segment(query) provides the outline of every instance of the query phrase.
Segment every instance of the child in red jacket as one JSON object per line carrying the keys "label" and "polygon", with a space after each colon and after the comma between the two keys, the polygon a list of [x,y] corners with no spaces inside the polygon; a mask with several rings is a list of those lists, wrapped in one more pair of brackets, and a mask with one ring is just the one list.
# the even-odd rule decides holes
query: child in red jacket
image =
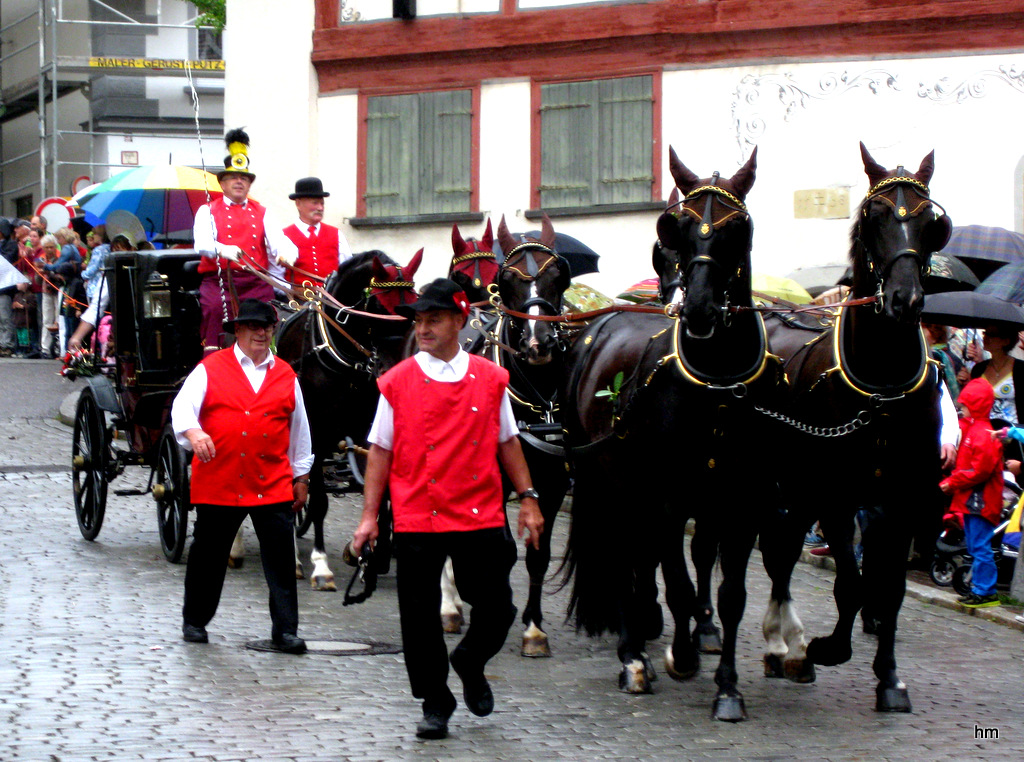
{"label": "child in red jacket", "polygon": [[991,543],[1002,508],[1003,470],[1003,456],[1002,443],[995,437],[989,418],[994,399],[993,387],[985,380],[979,377],[965,385],[958,398],[962,414],[960,422],[961,438],[955,469],[939,486],[944,493],[953,495],[950,511],[962,515],[966,540],[969,552],[973,556],[971,593],[958,599],[960,603],[971,608],[1000,606],[996,590],[997,573]]}

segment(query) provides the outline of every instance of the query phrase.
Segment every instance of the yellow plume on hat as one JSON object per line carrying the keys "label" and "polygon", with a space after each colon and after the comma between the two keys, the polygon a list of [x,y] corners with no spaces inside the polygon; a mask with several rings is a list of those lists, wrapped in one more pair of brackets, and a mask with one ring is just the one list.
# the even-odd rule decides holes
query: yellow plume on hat
{"label": "yellow plume on hat", "polygon": [[225,158],[225,169],[246,173],[249,173],[249,164],[248,151],[250,139],[246,132],[242,128],[230,130],[225,136],[225,140],[229,156]]}

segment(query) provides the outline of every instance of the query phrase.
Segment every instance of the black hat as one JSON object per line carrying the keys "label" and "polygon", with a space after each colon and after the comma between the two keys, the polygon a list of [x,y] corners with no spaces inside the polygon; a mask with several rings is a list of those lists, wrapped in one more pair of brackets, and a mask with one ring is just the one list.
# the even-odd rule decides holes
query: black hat
{"label": "black hat", "polygon": [[289,195],[289,199],[294,200],[300,198],[326,198],[331,194],[324,191],[321,179],[316,177],[307,177],[296,180],[295,187],[295,192]]}
{"label": "black hat", "polygon": [[243,129],[234,129],[225,134],[225,142],[227,146],[228,154],[224,160],[225,169],[218,172],[216,176],[219,181],[229,174],[238,174],[249,177],[250,181],[254,181],[256,176],[249,170],[249,163],[248,152],[250,141],[249,137]]}
{"label": "black hat", "polygon": [[235,322],[251,322],[271,325],[277,322],[277,313],[273,306],[257,299],[243,299],[239,305],[238,313],[234,319],[223,322],[223,329],[228,332],[233,332]]}
{"label": "black hat", "polygon": [[419,298],[411,304],[398,305],[395,309],[397,313],[411,319],[415,313],[432,310],[450,310],[465,315],[469,314],[469,302],[465,293],[458,284],[448,278],[438,278],[425,286],[420,292]]}

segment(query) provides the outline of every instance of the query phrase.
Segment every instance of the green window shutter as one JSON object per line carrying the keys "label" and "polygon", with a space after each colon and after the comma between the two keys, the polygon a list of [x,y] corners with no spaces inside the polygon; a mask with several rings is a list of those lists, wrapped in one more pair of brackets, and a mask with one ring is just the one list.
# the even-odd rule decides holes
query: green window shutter
{"label": "green window shutter", "polygon": [[637,77],[546,85],[541,86],[541,206],[549,208],[649,201],[652,181],[652,77]]}
{"label": "green window shutter", "polygon": [[366,216],[400,216],[469,210],[471,183],[471,135],[472,103],[469,90],[368,98]]}

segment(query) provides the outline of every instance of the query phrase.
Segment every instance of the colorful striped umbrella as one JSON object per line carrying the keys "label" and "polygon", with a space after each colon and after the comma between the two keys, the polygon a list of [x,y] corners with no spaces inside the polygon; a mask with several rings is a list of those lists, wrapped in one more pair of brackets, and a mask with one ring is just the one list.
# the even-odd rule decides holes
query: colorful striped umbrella
{"label": "colorful striped umbrella", "polygon": [[80,207],[86,214],[86,220],[93,224],[100,224],[111,211],[120,209],[133,213],[143,224],[149,237],[177,238],[181,237],[191,239],[191,231],[196,211],[209,200],[223,196],[216,175],[189,167],[173,165],[156,165],[139,167],[122,172],[75,197]]}

